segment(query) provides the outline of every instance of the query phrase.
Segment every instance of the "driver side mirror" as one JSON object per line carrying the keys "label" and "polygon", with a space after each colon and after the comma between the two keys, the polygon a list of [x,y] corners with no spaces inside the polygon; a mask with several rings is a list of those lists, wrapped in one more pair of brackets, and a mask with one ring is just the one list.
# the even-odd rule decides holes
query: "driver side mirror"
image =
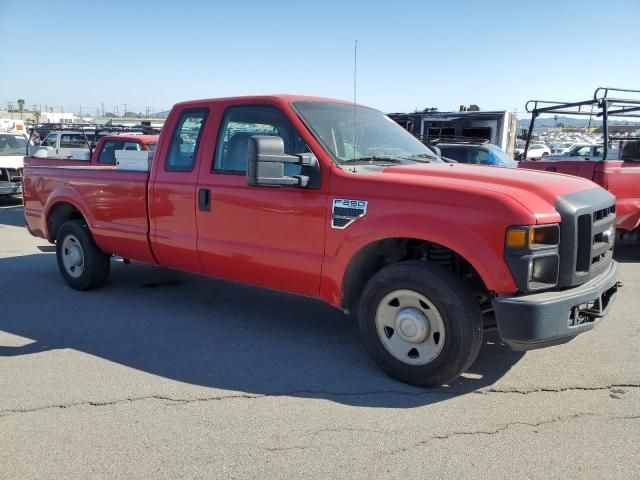
{"label": "driver side mirror", "polygon": [[[273,136],[256,136],[249,137],[247,153],[247,184],[251,186],[293,186],[315,188],[320,187],[320,171],[317,159],[313,154],[309,153],[290,155],[284,153],[284,142],[281,137]],[[300,175],[285,175],[285,164],[301,165]]]}

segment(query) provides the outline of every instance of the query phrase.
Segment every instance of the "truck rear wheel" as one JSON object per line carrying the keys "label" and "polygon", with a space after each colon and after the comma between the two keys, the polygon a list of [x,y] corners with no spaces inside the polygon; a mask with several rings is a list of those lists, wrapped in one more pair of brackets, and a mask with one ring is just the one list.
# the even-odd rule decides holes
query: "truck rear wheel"
{"label": "truck rear wheel", "polygon": [[98,288],[106,282],[110,269],[110,256],[101,251],[95,243],[86,225],[80,220],[71,220],[64,223],[60,228],[57,234],[56,245],[56,253],[59,269],[64,279],[68,285],[77,290],[88,290]]}
{"label": "truck rear wheel", "polygon": [[474,298],[459,278],[444,268],[424,261],[405,261],[382,269],[368,281],[360,300],[358,318],[360,329],[367,349],[378,365],[391,376],[403,382],[424,387],[435,386],[450,383],[468,368],[476,358],[482,342],[482,314]]}

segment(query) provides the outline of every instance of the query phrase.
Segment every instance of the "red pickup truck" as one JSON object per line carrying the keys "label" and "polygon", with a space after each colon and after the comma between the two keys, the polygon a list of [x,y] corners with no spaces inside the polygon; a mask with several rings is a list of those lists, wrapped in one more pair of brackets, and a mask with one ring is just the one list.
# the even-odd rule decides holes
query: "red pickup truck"
{"label": "red pickup truck", "polygon": [[584,179],[538,172],[446,163],[380,111],[349,103],[321,98],[279,95],[193,101],[174,105],[161,134],[150,173],[90,166],[80,167],[28,166],[25,171],[24,198],[26,223],[31,233],[55,243],[60,273],[70,286],[81,291],[101,286],[107,279],[112,256],[318,298],[346,312],[356,312],[363,339],[371,355],[386,372],[404,382],[425,386],[449,383],[472,364],[481,346],[484,327],[497,325],[502,339],[514,349],[530,349],[561,343],[589,329],[609,311],[618,288],[617,265],[612,258],[615,219],[614,196]]}
{"label": "red pickup truck", "polygon": [[588,179],[608,190],[616,197],[616,228],[622,233],[632,233],[640,235],[640,138],[629,136],[617,137],[609,133],[608,118],[621,118],[636,117],[640,100],[632,98],[610,97],[610,93],[636,94],[640,92],[626,89],[598,88],[595,92],[593,98],[582,102],[564,103],[535,100],[529,101],[526,108],[532,115],[524,158],[531,139],[535,120],[542,114],[564,114],[594,116],[603,119],[603,144],[594,145],[591,156],[583,157],[569,155],[544,158],[539,161],[521,161],[517,167],[574,175]]}
{"label": "red pickup truck", "polygon": [[58,156],[47,156],[39,155],[24,157],[24,166],[79,166],[83,165],[106,166],[115,167],[116,163],[115,152],[119,150],[148,151],[154,151],[158,141],[159,135],[119,134],[102,136],[98,142],[90,149],[87,145],[87,150],[90,150],[90,155],[89,159],[80,160],[69,158],[62,158]]}

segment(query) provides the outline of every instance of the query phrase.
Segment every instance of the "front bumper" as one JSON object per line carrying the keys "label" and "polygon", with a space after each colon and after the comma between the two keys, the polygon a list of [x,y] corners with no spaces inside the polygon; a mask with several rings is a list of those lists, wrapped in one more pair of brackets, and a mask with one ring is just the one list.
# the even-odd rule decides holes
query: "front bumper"
{"label": "front bumper", "polygon": [[593,328],[597,320],[606,316],[616,296],[619,285],[617,279],[617,263],[612,260],[607,271],[580,286],[562,291],[545,292],[521,296],[496,298],[493,302],[498,327],[502,340],[514,350],[529,350],[567,342],[577,335]]}

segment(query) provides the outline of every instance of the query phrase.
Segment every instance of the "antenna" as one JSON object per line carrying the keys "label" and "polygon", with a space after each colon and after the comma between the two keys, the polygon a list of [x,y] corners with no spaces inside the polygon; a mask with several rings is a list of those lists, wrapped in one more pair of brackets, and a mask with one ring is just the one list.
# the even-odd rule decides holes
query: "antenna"
{"label": "antenna", "polygon": [[353,102],[355,105],[357,98],[357,46],[358,42],[356,38],[354,48],[354,62],[353,83]]}
{"label": "antenna", "polygon": [[356,156],[356,137],[357,115],[357,109],[356,107],[357,95],[357,40],[356,38],[354,46],[354,59],[353,82],[353,114],[354,118],[353,127],[353,149],[353,160]]}

